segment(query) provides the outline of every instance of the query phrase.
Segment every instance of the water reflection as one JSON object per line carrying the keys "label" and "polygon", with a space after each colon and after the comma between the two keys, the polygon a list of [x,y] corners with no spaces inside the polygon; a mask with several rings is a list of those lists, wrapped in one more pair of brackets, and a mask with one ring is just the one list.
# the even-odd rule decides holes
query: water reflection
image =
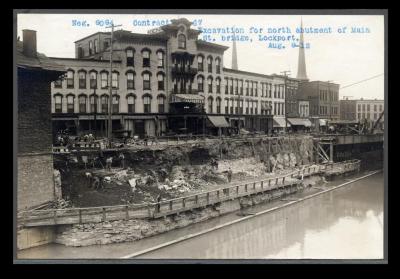
{"label": "water reflection", "polygon": [[226,258],[230,259],[261,258],[297,259],[301,258],[322,259],[383,259],[383,188],[383,173],[356,182],[351,185],[279,210],[250,219],[196,238],[143,255],[138,258],[185,258],[208,259]]}

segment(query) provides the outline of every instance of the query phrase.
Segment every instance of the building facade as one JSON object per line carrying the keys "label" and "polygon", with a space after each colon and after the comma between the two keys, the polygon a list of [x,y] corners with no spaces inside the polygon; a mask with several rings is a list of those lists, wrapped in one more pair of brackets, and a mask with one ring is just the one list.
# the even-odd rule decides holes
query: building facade
{"label": "building facade", "polygon": [[54,200],[58,198],[53,179],[52,133],[51,104],[51,91],[50,84],[64,74],[64,67],[56,64],[45,56],[37,52],[36,47],[36,31],[30,30],[23,30],[23,41],[17,41],[16,46],[17,83],[18,95],[18,124],[17,183],[17,210],[30,209]]}
{"label": "building facade", "polygon": [[178,19],[150,34],[136,34],[123,30],[114,32],[113,57],[113,70],[110,74],[110,33],[98,32],[75,42],[76,58],[53,58],[56,62],[64,65],[68,72],[63,79],[52,84],[52,110],[55,130],[66,128],[73,130],[78,134],[90,131],[102,135],[106,135],[109,108],[108,104],[110,96],[108,87],[112,82],[112,122],[113,130],[128,130],[131,135],[148,136],[161,136],[169,132],[206,133],[208,127],[216,123],[216,117],[223,117],[227,124],[231,127],[267,132],[272,129],[272,117],[285,117],[285,82],[283,77],[264,75],[224,68],[224,53],[227,47],[197,39],[200,31],[191,29],[191,23],[185,19]]}
{"label": "building facade", "polygon": [[337,120],[339,119],[339,85],[334,83],[327,82],[321,81],[305,81],[300,83],[299,90],[299,98],[309,101],[309,113],[311,117],[324,118],[324,119]]}
{"label": "building facade", "polygon": [[384,124],[384,100],[380,100],[374,99],[375,100],[367,99],[361,99],[363,98],[355,100],[340,100],[340,115],[342,120],[347,120],[359,122],[364,122],[375,123],[379,118],[379,123],[377,126],[383,130]]}
{"label": "building facade", "polygon": [[301,100],[299,100],[298,103],[298,111],[299,117],[304,118],[308,118],[310,116],[309,111],[309,101]]}

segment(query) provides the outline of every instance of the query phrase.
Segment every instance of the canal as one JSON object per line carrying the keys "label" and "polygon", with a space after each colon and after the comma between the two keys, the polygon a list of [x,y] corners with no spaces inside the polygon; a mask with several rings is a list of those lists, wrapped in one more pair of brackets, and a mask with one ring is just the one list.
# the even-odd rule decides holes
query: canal
{"label": "canal", "polygon": [[[384,176],[381,172],[326,193],[241,221],[225,227],[154,250],[152,247],[168,242],[173,242],[182,237],[228,223],[242,218],[235,213],[226,215],[219,218],[200,223],[135,242],[100,246],[78,247],[70,247],[54,244],[23,250],[18,253],[18,259],[55,259],[120,258],[151,259],[383,259],[384,253],[384,217],[383,213],[384,205]],[[353,178],[326,183],[322,188],[317,188],[278,200],[269,204],[259,205],[246,210],[251,215],[305,196],[313,192],[317,192],[348,181]]]}

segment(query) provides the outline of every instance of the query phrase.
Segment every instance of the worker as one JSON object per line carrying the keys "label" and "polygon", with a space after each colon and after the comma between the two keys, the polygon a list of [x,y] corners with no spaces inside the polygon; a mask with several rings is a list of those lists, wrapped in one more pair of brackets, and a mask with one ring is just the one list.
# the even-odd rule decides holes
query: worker
{"label": "worker", "polygon": [[87,180],[87,184],[88,188],[91,188],[92,184],[91,186],[92,180],[91,182],[92,178],[92,173],[88,172],[86,172],[85,175]]}
{"label": "worker", "polygon": [[227,174],[229,184],[231,182],[232,176],[232,171],[230,167],[229,168]]}
{"label": "worker", "polygon": [[160,212],[160,206],[161,198],[161,194],[158,194],[157,199],[156,197],[157,204],[156,208],[157,212]]}
{"label": "worker", "polygon": [[95,189],[99,189],[101,185],[99,184],[101,183],[99,177],[95,176],[97,177],[94,177],[93,184],[93,188]]}
{"label": "worker", "polygon": [[106,169],[111,170],[112,160],[112,156],[108,158],[107,157],[106,164]]}
{"label": "worker", "polygon": [[125,158],[123,153],[121,152],[119,156],[119,158],[121,161],[121,166],[124,170],[125,168]]}

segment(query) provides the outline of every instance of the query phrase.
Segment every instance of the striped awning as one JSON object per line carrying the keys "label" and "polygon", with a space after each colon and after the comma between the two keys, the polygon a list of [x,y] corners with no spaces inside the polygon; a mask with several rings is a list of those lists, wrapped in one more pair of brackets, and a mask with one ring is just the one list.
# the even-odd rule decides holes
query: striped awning
{"label": "striped awning", "polygon": [[[276,128],[274,127],[280,128],[284,128],[286,127],[285,123],[285,119],[283,118],[274,118],[273,121],[273,127]],[[291,127],[290,123],[288,121],[287,123],[287,127]]]}
{"label": "striped awning", "polygon": [[172,103],[177,102],[183,102],[200,103],[204,103],[204,97],[196,94],[175,94],[171,95],[171,101]]}
{"label": "striped awning", "polygon": [[297,118],[288,118],[288,122],[292,125],[296,126],[300,126],[311,127],[312,125],[311,121],[307,119]]}
{"label": "striped awning", "polygon": [[224,116],[208,116],[208,118],[212,124],[216,127],[230,127],[229,123],[226,120]]}

